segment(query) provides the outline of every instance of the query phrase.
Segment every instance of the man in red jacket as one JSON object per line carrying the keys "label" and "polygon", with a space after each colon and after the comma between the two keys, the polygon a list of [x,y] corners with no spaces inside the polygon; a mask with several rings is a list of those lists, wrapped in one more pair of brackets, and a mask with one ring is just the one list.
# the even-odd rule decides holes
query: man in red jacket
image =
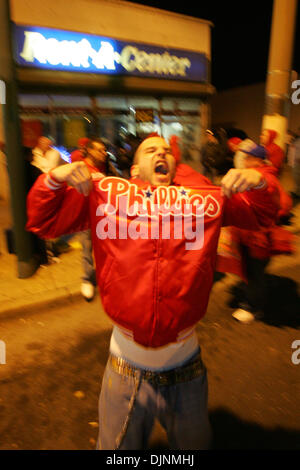
{"label": "man in red jacket", "polygon": [[172,449],[208,449],[211,443],[211,431],[208,418],[206,370],[202,362],[195,326],[205,313],[213,280],[218,240],[222,223],[255,229],[272,221],[277,211],[277,191],[269,177],[259,170],[230,170],[223,179],[221,188],[214,186],[204,177],[176,161],[171,148],[162,137],[152,136],[141,143],[136,152],[130,181],[97,173],[82,162],[66,165],[54,170],[37,181],[28,198],[28,229],[45,238],[62,233],[91,228],[98,283],[104,309],[114,323],[110,346],[110,354],[103,379],[99,403],[99,449],[119,449],[136,450],[145,448],[156,416],[165,429]]}
{"label": "man in red jacket", "polygon": [[[289,254],[293,252],[292,242],[293,238],[292,234],[283,228],[276,225],[277,218],[287,215],[292,206],[292,201],[288,194],[285,192],[276,176],[276,170],[267,159],[268,155],[264,146],[256,145],[248,150],[240,148],[240,152],[244,153],[244,158],[239,160],[241,168],[248,168],[263,169],[264,174],[269,174],[269,178],[273,178],[273,183],[277,185],[279,196],[279,208],[277,217],[271,225],[254,231],[235,227],[228,227],[224,228],[220,240],[226,236],[231,238],[232,250],[237,243],[243,260],[240,264],[244,269],[244,275],[246,282],[242,284],[243,298],[240,302],[239,308],[231,315],[237,320],[243,323],[249,323],[256,318],[263,318],[268,299],[265,270],[272,256],[276,254]],[[224,267],[228,266],[230,258],[225,256],[223,259],[218,256],[217,269],[227,271],[220,268]],[[218,251],[224,252],[224,243]],[[237,262],[236,253],[233,262]]]}

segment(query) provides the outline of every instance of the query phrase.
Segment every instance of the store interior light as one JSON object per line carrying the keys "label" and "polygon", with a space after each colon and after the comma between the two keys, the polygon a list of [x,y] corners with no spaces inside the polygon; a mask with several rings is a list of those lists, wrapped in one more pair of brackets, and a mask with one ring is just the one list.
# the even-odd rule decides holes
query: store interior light
{"label": "store interior light", "polygon": [[183,129],[183,127],[180,123],[176,122],[171,124],[174,130],[178,131],[182,131]]}
{"label": "store interior light", "polygon": [[62,159],[68,163],[71,163],[71,158],[70,154],[65,147],[61,146],[51,146],[56,150],[58,150]]}

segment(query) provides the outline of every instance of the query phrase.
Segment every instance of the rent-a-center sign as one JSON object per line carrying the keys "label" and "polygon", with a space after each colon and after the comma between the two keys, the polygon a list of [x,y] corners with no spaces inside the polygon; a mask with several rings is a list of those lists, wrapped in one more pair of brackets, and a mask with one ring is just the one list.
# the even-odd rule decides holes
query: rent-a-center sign
{"label": "rent-a-center sign", "polygon": [[110,38],[75,32],[39,27],[14,25],[15,49],[15,60],[18,65],[22,66],[55,70],[120,75],[130,75],[202,82],[208,82],[208,69],[207,58],[204,53],[153,46],[148,44],[121,41]]}

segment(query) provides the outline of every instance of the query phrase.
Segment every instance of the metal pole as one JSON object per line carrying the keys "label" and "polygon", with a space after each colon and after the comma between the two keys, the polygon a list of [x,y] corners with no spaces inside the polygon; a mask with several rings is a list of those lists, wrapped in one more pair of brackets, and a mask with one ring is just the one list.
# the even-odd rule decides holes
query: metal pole
{"label": "metal pole", "polygon": [[297,0],[274,0],[273,7],[272,25],[269,52],[268,68],[266,88],[265,105],[265,112],[262,122],[262,129],[275,129],[278,133],[277,143],[284,149],[285,143],[286,133],[288,125],[289,102],[290,98],[293,49],[294,40],[295,24],[297,9]]}
{"label": "metal pole", "polygon": [[10,16],[9,0],[0,0],[0,78],[4,81],[6,89],[6,102],[3,108],[4,126],[6,150],[10,187],[12,216],[13,216],[13,228],[15,245],[17,257],[17,270],[19,278],[26,278],[31,276],[35,271],[39,264],[34,254],[32,235],[25,230],[26,218],[26,193],[25,160],[22,152],[21,131],[18,110],[18,96],[14,63],[13,59],[12,32]]}

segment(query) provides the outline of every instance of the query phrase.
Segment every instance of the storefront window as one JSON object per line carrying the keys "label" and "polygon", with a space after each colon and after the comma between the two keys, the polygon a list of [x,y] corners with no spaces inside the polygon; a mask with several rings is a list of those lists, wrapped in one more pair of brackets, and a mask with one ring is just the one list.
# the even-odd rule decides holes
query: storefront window
{"label": "storefront window", "polygon": [[[71,95],[45,95],[21,94],[19,101],[20,105],[21,119],[27,123],[23,128],[27,135],[27,143],[33,143],[34,135],[40,132],[44,135],[49,135],[53,138],[56,145],[63,146],[70,151],[76,147],[79,137],[97,135],[106,139],[113,147],[118,145],[121,138],[129,134],[144,136],[155,131],[167,139],[174,135],[179,136],[183,159],[188,162],[192,160],[198,161],[199,157],[200,115],[201,101],[196,99],[169,97],[156,98],[149,96],[118,96],[100,95],[95,97]],[[28,139],[31,132],[32,138]]]}

